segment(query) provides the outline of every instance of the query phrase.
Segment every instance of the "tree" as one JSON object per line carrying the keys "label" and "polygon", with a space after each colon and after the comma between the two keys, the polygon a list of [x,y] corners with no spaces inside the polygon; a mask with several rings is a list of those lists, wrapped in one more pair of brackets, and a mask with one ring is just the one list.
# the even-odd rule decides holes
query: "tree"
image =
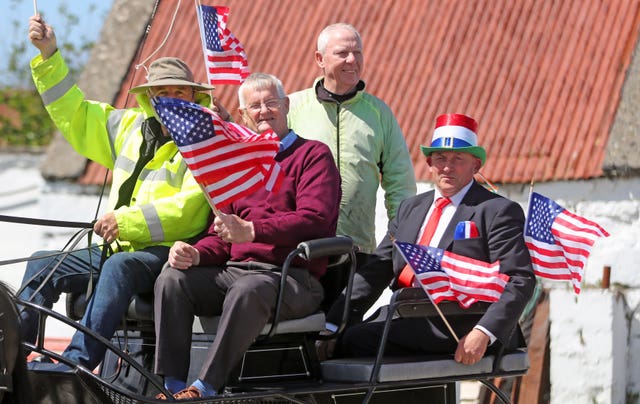
{"label": "tree", "polygon": [[[11,22],[11,30],[16,34],[9,46],[6,58],[0,58],[0,63],[6,63],[0,66],[0,147],[11,146],[46,146],[54,136],[55,128],[44,107],[31,79],[29,65],[33,50],[24,33],[26,21],[20,21],[15,18]],[[63,29],[55,27],[59,48],[64,55],[73,78],[77,78],[87,60],[94,41],[93,37],[73,30],[79,26],[80,16],[70,9],[68,2],[60,1],[56,11],[61,20]],[[81,2],[88,12],[82,14],[83,19],[104,21],[104,16],[98,16],[97,0],[86,0]],[[16,11],[24,0],[10,0],[9,14],[14,16],[19,15]],[[47,17],[43,11],[43,16],[46,21]]]}

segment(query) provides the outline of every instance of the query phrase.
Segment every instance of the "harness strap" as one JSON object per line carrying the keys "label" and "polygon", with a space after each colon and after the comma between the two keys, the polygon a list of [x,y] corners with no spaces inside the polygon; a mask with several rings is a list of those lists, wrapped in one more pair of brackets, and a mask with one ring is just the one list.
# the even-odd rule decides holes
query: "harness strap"
{"label": "harness strap", "polygon": [[85,222],[65,221],[46,219],[31,218],[5,215],[0,215],[0,221],[7,222],[26,224],[42,225],[47,226],[61,227],[80,228],[93,228],[94,222]]}

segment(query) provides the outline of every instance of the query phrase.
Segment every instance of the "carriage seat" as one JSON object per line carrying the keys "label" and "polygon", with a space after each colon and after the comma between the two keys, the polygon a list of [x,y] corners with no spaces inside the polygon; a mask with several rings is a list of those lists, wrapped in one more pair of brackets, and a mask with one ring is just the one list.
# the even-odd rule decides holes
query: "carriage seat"
{"label": "carriage seat", "polygon": [[[457,362],[450,356],[391,357],[383,359],[378,376],[378,382],[382,383],[426,379],[435,380],[469,380],[480,378],[525,374],[529,367],[529,359],[526,350],[519,349],[512,352],[503,354],[496,370],[493,369],[496,355],[487,355],[478,362],[472,365],[465,365]],[[352,383],[365,383],[369,382],[374,366],[374,358],[350,358],[346,359],[332,359],[321,363],[322,374],[325,381]]]}
{"label": "carriage seat", "polygon": [[[325,330],[326,324],[325,316],[324,312],[317,312],[303,318],[280,321],[276,327],[275,334],[285,334],[298,333],[319,332]],[[215,334],[217,329],[220,318],[219,316],[213,316],[211,317],[196,317],[193,324],[192,332],[199,334]],[[271,323],[267,323],[259,335],[268,335],[271,327]]]}
{"label": "carriage seat", "polygon": [[[307,241],[299,244],[298,248],[291,253],[283,267],[283,274],[288,270],[289,263],[296,255],[308,260],[324,257],[329,257],[328,271],[344,267],[345,263],[350,264],[350,273],[347,278],[346,284],[351,282],[355,268],[354,247],[351,239],[344,236],[332,237]],[[260,335],[299,333],[316,333],[325,329],[326,325],[324,312],[319,311],[304,318],[278,321],[272,331],[272,323],[267,324]],[[149,293],[134,296],[129,306],[125,321],[130,325],[129,329],[153,326],[153,295]],[[68,293],[66,299],[66,306],[67,316],[75,321],[81,319],[86,308],[87,302],[85,293]],[[200,334],[215,334],[218,326],[219,316],[210,317],[196,317],[193,324],[193,332]]]}
{"label": "carriage seat", "polygon": [[[325,314],[322,312],[317,312],[303,318],[283,321],[277,326],[276,333],[279,334],[309,332],[318,332],[325,329]],[[126,317],[127,321],[136,323],[153,322],[153,296],[150,294],[135,295],[130,304]],[[80,294],[68,295],[67,300],[67,316],[75,320],[80,320],[86,307],[85,294]],[[210,317],[195,317],[193,325],[193,333],[204,334],[215,334],[218,326],[219,316],[214,316]],[[269,331],[271,325],[269,322],[262,331],[260,335],[266,335]]]}
{"label": "carriage seat", "polygon": [[[135,295],[130,304],[125,318],[129,321],[138,322],[153,322],[153,295],[149,293]],[[87,304],[86,294],[84,292],[80,293],[68,293],[66,297],[66,310],[67,316],[73,320],[80,320],[84,314]]]}
{"label": "carriage seat", "polygon": [[[497,353],[487,355],[474,365],[460,364],[453,359],[453,355],[430,355],[407,357],[384,356],[384,344],[382,340],[376,357],[333,359],[321,363],[322,378],[327,381],[354,383],[376,383],[411,381],[428,379],[435,381],[477,380],[503,376],[512,376],[525,374],[529,367],[529,360],[524,340],[520,328],[516,326],[518,348],[506,351],[501,348]],[[388,330],[392,319],[400,317],[439,317],[438,311],[425,294],[422,288],[404,288],[394,292],[388,306],[383,306],[372,321],[384,321]],[[442,302],[438,306],[441,312],[450,320],[458,316],[478,315],[485,312],[490,304],[482,302],[476,303],[468,309],[462,309],[456,302]]]}

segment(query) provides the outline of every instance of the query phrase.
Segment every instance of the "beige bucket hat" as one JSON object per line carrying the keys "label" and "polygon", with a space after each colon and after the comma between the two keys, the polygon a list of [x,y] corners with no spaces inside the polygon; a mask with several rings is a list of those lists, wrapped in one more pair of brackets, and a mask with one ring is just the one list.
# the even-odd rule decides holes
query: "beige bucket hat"
{"label": "beige bucket hat", "polygon": [[192,72],[184,61],[175,57],[164,57],[156,60],[150,64],[147,77],[147,83],[140,85],[129,90],[130,93],[140,93],[146,91],[149,87],[176,85],[191,86],[197,91],[206,91],[215,89],[209,84],[195,82]]}

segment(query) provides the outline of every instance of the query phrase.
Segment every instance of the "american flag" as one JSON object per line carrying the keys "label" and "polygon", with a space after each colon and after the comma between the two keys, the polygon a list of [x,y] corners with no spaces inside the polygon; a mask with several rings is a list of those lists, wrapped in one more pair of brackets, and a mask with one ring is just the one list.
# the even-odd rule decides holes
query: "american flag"
{"label": "american flag", "polygon": [[597,224],[573,213],[568,211],[551,199],[534,192],[530,200],[525,228],[525,241],[530,253],[534,270],[537,276],[557,280],[567,280],[571,282],[576,294],[580,294],[584,266],[590,254],[591,248],[597,238],[610,236],[607,232]]}
{"label": "american flag", "polygon": [[492,264],[466,257],[434,247],[424,246],[405,242],[395,241],[395,245],[405,260],[414,271],[418,280],[427,294],[436,304],[444,300],[455,300],[463,307],[467,308],[477,301],[495,302],[499,299],[509,279],[508,275],[499,273],[499,261]]}
{"label": "american flag", "polygon": [[279,149],[279,137],[271,130],[258,134],[238,124],[223,121],[215,112],[198,104],[174,98],[158,97],[151,101],[161,121],[168,129],[193,175],[209,196],[213,204],[219,208],[255,191],[264,186],[268,191],[277,190],[281,180],[282,173],[274,158]]}
{"label": "american flag", "polygon": [[249,70],[247,56],[242,45],[226,26],[229,13],[229,7],[217,7],[198,5],[198,19],[208,80],[210,84],[241,84],[249,74]]}

